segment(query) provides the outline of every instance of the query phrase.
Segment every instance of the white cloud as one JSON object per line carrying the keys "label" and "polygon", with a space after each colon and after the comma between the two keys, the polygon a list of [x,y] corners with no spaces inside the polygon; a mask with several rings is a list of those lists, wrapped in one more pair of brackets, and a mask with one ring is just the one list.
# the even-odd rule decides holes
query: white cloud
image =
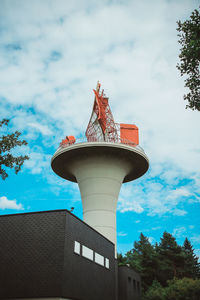
{"label": "white cloud", "polygon": [[[45,153],[43,149],[42,148],[38,146],[34,146],[30,152],[28,154],[30,158],[29,160],[25,161],[25,162],[23,166],[23,171],[26,170],[30,173],[37,176],[41,179],[41,177],[46,180],[46,182],[50,185],[50,189],[55,195],[59,195],[61,192],[65,192],[69,197],[70,194],[70,200],[75,201],[73,202],[80,201],[80,193],[78,188],[78,184],[73,183],[65,180],[61,178],[54,173],[51,168],[51,159],[52,155],[50,154]],[[66,202],[66,200],[68,199],[64,198]]]}
{"label": "white cloud", "polygon": [[32,149],[34,150],[34,149],[36,150],[29,153],[30,159],[24,162],[24,168],[27,168],[33,174],[38,174],[42,173],[46,174],[50,166],[51,155],[43,153],[43,152],[40,148],[36,147]]}
{"label": "white cloud", "polygon": [[178,188],[172,191],[171,192],[168,197],[170,199],[175,199],[181,197],[186,197],[191,195],[191,193],[185,188]]}
{"label": "white cloud", "polygon": [[155,226],[157,227],[152,227],[152,230],[157,230],[161,229],[161,226]]}
{"label": "white cloud", "polygon": [[118,236],[123,237],[123,236],[127,236],[127,233],[122,232],[118,232]]}
{"label": "white cloud", "polygon": [[173,215],[179,216],[183,216],[187,214],[187,211],[183,210],[184,209],[179,209],[175,208],[173,211]]}
{"label": "white cloud", "polygon": [[184,208],[184,204],[189,202],[190,200],[196,202],[190,199],[196,199],[194,186],[192,186],[190,182],[184,186],[178,188],[174,188],[173,184],[167,185],[165,181],[161,180],[159,182],[159,176],[157,177],[151,178],[151,180],[147,180],[141,179],[136,182],[123,184],[120,194],[118,205],[118,210],[121,212],[132,211],[138,213],[145,211],[150,216],[158,215],[171,214],[177,216],[183,216],[187,214],[187,212]]}
{"label": "white cloud", "polygon": [[49,135],[51,134],[52,136],[52,131],[45,125],[44,125],[37,123],[28,123],[27,125],[36,129],[42,133],[44,135]]}
{"label": "white cloud", "polygon": [[183,225],[182,227],[178,227],[174,228],[173,233],[172,231],[172,235],[173,235],[177,238],[186,237],[186,229]]}
{"label": "white cloud", "polygon": [[189,225],[189,226],[190,229],[194,229],[195,226],[193,225]]}
{"label": "white cloud", "polygon": [[154,244],[156,241],[154,237],[148,237],[149,242],[152,244]]}
{"label": "white cloud", "polygon": [[199,245],[200,241],[200,235],[198,234],[195,235],[190,238],[193,243],[198,243]]}
{"label": "white cloud", "polygon": [[128,200],[128,201],[123,199],[119,199],[118,208],[118,209],[121,213],[130,212],[130,211],[138,213],[142,213],[144,210],[141,206],[140,204],[133,200],[133,201]]}
{"label": "white cloud", "polygon": [[7,197],[3,196],[1,197],[0,198],[0,209],[4,210],[7,209],[19,210],[23,210],[24,209],[21,203],[17,204],[16,200],[8,200]]}

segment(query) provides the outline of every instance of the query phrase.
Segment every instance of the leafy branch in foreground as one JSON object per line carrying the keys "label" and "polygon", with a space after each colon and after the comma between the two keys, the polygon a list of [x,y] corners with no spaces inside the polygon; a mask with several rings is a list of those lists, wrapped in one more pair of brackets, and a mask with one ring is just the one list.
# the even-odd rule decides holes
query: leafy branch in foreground
{"label": "leafy branch in foreground", "polygon": [[177,67],[181,74],[180,76],[187,75],[185,82],[185,87],[189,88],[190,92],[188,94],[184,95],[184,99],[188,101],[188,105],[185,107],[191,109],[200,111],[200,14],[196,8],[192,13],[189,20],[184,21],[186,22],[177,21],[178,26],[177,31],[179,32],[178,37],[180,38],[178,42],[180,43],[182,47],[180,50],[180,54],[179,56],[180,60],[180,64],[177,64]]}
{"label": "leafy branch in foreground", "polygon": [[[16,174],[20,171],[23,164],[25,160],[27,160],[30,158],[26,155],[22,156],[23,155],[17,156],[15,156],[9,152],[17,146],[27,145],[27,142],[24,140],[20,140],[19,138],[21,134],[19,131],[15,131],[14,133],[0,136],[0,175],[3,180],[5,180],[8,176],[7,172],[6,172],[5,168],[1,167],[4,166],[10,168],[14,168]],[[3,119],[0,123],[0,129],[3,125],[8,126],[9,120],[7,119]]]}

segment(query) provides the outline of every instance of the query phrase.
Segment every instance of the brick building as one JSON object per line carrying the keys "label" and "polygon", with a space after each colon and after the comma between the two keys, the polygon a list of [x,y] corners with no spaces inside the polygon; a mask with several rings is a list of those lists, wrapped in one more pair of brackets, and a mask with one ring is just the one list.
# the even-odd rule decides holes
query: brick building
{"label": "brick building", "polygon": [[126,266],[118,267],[114,252],[114,244],[87,224],[66,210],[49,211],[9,215],[4,215],[0,216],[0,299],[41,299],[108,300],[140,300],[140,276],[131,269]]}

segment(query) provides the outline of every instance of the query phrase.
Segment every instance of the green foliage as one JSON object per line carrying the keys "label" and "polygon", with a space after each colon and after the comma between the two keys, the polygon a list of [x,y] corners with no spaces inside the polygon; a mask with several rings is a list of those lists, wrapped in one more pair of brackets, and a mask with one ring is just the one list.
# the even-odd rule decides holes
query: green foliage
{"label": "green foliage", "polygon": [[117,255],[118,264],[119,266],[122,265],[126,265],[126,258],[122,256],[124,255],[120,254],[122,253],[118,254]]}
{"label": "green foliage", "polygon": [[162,287],[158,282],[154,282],[143,297],[143,300],[199,300],[200,298],[200,281],[199,279],[195,279],[187,278],[179,279],[175,278],[174,280],[168,281],[168,283],[167,287]]}
{"label": "green foliage", "polygon": [[177,31],[179,32],[178,37],[179,35],[179,42],[181,46],[179,58],[180,58],[180,64],[177,65],[178,70],[180,70],[181,76],[185,74],[187,75],[185,82],[185,87],[189,88],[190,92],[188,94],[184,95],[184,99],[188,101],[188,105],[185,107],[191,109],[200,111],[200,14],[196,8],[192,13],[189,20],[184,21],[186,22],[177,21],[178,26]]}
{"label": "green foliage", "polygon": [[157,277],[158,277],[161,284],[166,285],[167,281],[175,277],[181,278],[183,275],[184,254],[182,250],[182,247],[178,245],[175,239],[170,233],[164,232],[160,243],[157,247],[156,250],[158,255],[159,267],[157,271]]}
{"label": "green foliage", "polygon": [[154,280],[152,284],[148,290],[145,294],[143,298],[143,300],[165,300],[165,294],[164,289],[161,285],[157,280]]}
{"label": "green foliage", "polygon": [[194,250],[189,240],[186,238],[183,245],[184,261],[184,269],[183,273],[184,277],[193,278],[200,278],[200,265],[198,262],[198,257],[195,255]]}
{"label": "green foliage", "polygon": [[[127,252],[125,256],[118,255],[118,260],[119,264],[127,264],[140,274],[142,279],[142,288],[144,296],[144,300],[172,300],[176,299],[180,300],[195,299],[200,299],[200,298],[195,298],[198,293],[197,285],[200,284],[199,277],[200,279],[200,264],[198,263],[198,259],[190,242],[186,237],[183,246],[178,245],[175,238],[170,233],[164,232],[159,244],[151,245],[148,238],[141,233],[139,241],[134,243],[133,249]],[[191,291],[191,287],[193,287],[195,291],[190,298],[178,298],[177,293],[181,295],[185,293],[186,296]],[[185,288],[180,286],[185,283]]]}
{"label": "green foliage", "polygon": [[[22,156],[15,156],[11,153],[12,149],[16,147],[17,146],[27,145],[27,142],[24,140],[20,140],[19,137],[22,134],[16,130],[15,132],[11,134],[3,135],[0,137],[0,175],[3,180],[5,180],[8,176],[7,172],[6,171],[2,166],[4,166],[10,168],[14,168],[16,174],[20,171],[23,164],[25,160],[29,159],[28,155]],[[3,119],[0,123],[0,129],[3,125],[7,126],[9,122],[9,120],[7,119]]]}
{"label": "green foliage", "polygon": [[133,269],[141,274],[142,278],[142,287],[144,291],[151,285],[153,281],[156,277],[157,263],[157,256],[156,252],[154,248],[149,241],[147,237],[145,237],[141,232],[140,236],[140,240],[138,242],[134,242],[134,248],[130,251],[126,253],[124,263],[130,265]]}

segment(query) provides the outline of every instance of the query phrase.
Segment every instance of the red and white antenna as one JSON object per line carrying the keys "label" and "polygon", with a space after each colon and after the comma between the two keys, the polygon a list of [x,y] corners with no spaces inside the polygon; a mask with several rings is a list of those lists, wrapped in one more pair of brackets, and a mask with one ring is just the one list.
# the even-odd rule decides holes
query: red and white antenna
{"label": "red and white antenna", "polygon": [[88,126],[86,130],[86,136],[88,141],[98,141],[117,142],[119,138],[118,136],[117,129],[110,107],[108,103],[108,97],[104,94],[104,90],[103,89],[100,93],[100,88],[101,86],[99,82],[97,82],[97,88],[93,90],[95,95],[93,109]]}

